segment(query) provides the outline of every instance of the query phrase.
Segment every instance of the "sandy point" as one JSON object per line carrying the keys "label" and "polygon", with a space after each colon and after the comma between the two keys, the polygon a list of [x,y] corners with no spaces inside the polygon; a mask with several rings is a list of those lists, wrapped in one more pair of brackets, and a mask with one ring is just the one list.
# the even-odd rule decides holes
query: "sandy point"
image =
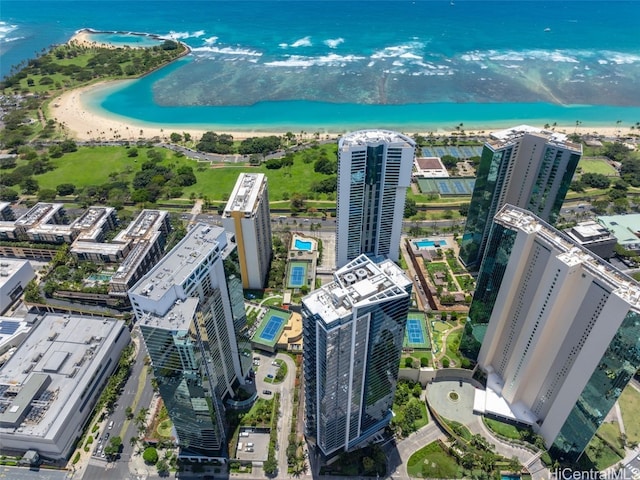
{"label": "sandy point", "polygon": [[[236,139],[274,135],[282,136],[286,132],[260,131],[245,131],[217,126],[210,128],[193,128],[183,125],[151,125],[126,117],[108,115],[93,111],[85,105],[84,99],[96,90],[114,85],[113,81],[108,82],[100,82],[68,91],[53,99],[49,104],[48,117],[53,119],[64,127],[65,131],[69,136],[81,141],[102,140],[126,140],[130,141],[158,139],[162,140],[168,139],[171,133],[175,132],[180,134],[189,133],[194,139],[198,139],[207,131],[230,134]],[[126,82],[136,80],[121,80]]]}

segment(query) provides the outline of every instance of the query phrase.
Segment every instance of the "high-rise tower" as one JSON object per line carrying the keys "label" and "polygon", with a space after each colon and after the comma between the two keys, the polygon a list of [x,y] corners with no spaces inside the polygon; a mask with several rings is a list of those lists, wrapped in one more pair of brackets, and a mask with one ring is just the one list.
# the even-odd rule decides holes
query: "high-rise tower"
{"label": "high-rise tower", "polygon": [[551,223],[555,223],[582,152],[581,145],[568,142],[566,135],[528,126],[522,125],[513,128],[492,133],[491,138],[484,146],[462,240],[460,258],[467,267],[478,269],[484,253],[493,217],[504,204],[508,203],[531,211],[542,219]]}
{"label": "high-rise tower", "polygon": [[251,349],[248,337],[242,287],[236,245],[229,240],[233,235],[220,228],[197,223],[171,251],[129,291],[129,297],[151,361],[161,396],[176,429],[183,456],[227,458],[224,416],[226,400],[235,398],[239,386],[243,384],[250,368]]}
{"label": "high-rise tower", "polygon": [[235,233],[235,240],[237,244],[244,288],[255,289],[263,289],[267,280],[272,251],[272,242],[268,190],[265,174],[241,173],[238,178],[222,216],[222,224],[227,230]]}
{"label": "high-rise tower", "polygon": [[324,458],[362,446],[389,423],[392,416],[391,409],[395,393],[412,283],[398,266],[389,259],[377,264],[362,254],[334,273],[334,281],[314,291],[302,300],[304,352],[303,357],[305,385],[305,433],[308,441],[316,445]]}
{"label": "high-rise tower", "polygon": [[415,143],[411,138],[396,132],[384,130],[362,130],[350,133],[340,138],[338,146],[338,179],[336,213],[337,217],[336,244],[336,264],[338,268],[362,254],[377,258],[387,257],[394,261],[398,261],[406,192],[410,185],[415,149]]}
{"label": "high-rise tower", "polygon": [[477,358],[479,367],[487,374],[487,388],[483,399],[476,398],[475,408],[483,404],[485,412],[529,424],[543,437],[552,454],[569,462],[578,458],[640,365],[640,285],[528,211],[506,204],[495,217],[479,276],[461,348],[472,357],[481,343]]}

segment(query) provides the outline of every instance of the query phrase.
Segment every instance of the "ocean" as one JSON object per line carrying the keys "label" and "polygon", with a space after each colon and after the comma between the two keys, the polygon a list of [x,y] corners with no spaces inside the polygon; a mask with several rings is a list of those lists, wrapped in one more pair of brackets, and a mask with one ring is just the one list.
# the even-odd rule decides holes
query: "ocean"
{"label": "ocean", "polygon": [[609,126],[631,126],[640,120],[640,2],[632,1],[335,1],[235,1],[3,0],[0,15],[0,75],[7,75],[11,68],[53,44],[65,42],[79,29],[143,32],[183,41],[193,49],[189,56],[141,79],[100,90],[87,100],[93,109],[149,123],[196,126],[234,126],[240,129],[300,129],[316,131],[373,127],[409,129],[451,129],[463,122],[464,128],[504,126],[520,123]]}

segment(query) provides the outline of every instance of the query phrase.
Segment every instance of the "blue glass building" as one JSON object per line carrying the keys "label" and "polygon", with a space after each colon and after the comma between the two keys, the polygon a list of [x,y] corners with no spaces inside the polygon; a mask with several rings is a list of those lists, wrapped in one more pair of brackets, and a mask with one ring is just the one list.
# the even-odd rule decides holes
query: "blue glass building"
{"label": "blue glass building", "polygon": [[238,390],[245,382],[251,364],[251,348],[248,334],[237,249],[232,237],[221,228],[197,224],[187,234],[162,260],[128,292],[151,362],[160,393],[177,433],[182,457],[226,459],[228,455],[224,417],[226,400],[237,399]]}
{"label": "blue glass building", "polygon": [[484,146],[470,205],[460,250],[460,259],[469,268],[478,268],[485,251],[493,217],[503,205],[507,203],[529,210],[544,220],[554,224],[559,213],[579,160],[582,154],[582,146],[567,141],[566,135],[523,125],[492,133],[491,138]]}

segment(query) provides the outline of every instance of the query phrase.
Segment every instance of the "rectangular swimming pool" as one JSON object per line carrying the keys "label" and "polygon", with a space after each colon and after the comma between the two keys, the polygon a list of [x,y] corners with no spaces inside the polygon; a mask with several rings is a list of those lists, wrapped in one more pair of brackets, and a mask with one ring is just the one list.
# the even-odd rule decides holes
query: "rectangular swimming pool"
{"label": "rectangular swimming pool", "polygon": [[312,242],[310,241],[304,241],[297,238],[296,238],[294,242],[294,246],[296,249],[301,250],[311,251],[312,247]]}
{"label": "rectangular swimming pool", "polygon": [[415,243],[416,247],[421,248],[425,248],[437,246],[438,247],[442,247],[446,246],[446,240],[434,240],[424,239],[426,240],[421,240],[413,242]]}

